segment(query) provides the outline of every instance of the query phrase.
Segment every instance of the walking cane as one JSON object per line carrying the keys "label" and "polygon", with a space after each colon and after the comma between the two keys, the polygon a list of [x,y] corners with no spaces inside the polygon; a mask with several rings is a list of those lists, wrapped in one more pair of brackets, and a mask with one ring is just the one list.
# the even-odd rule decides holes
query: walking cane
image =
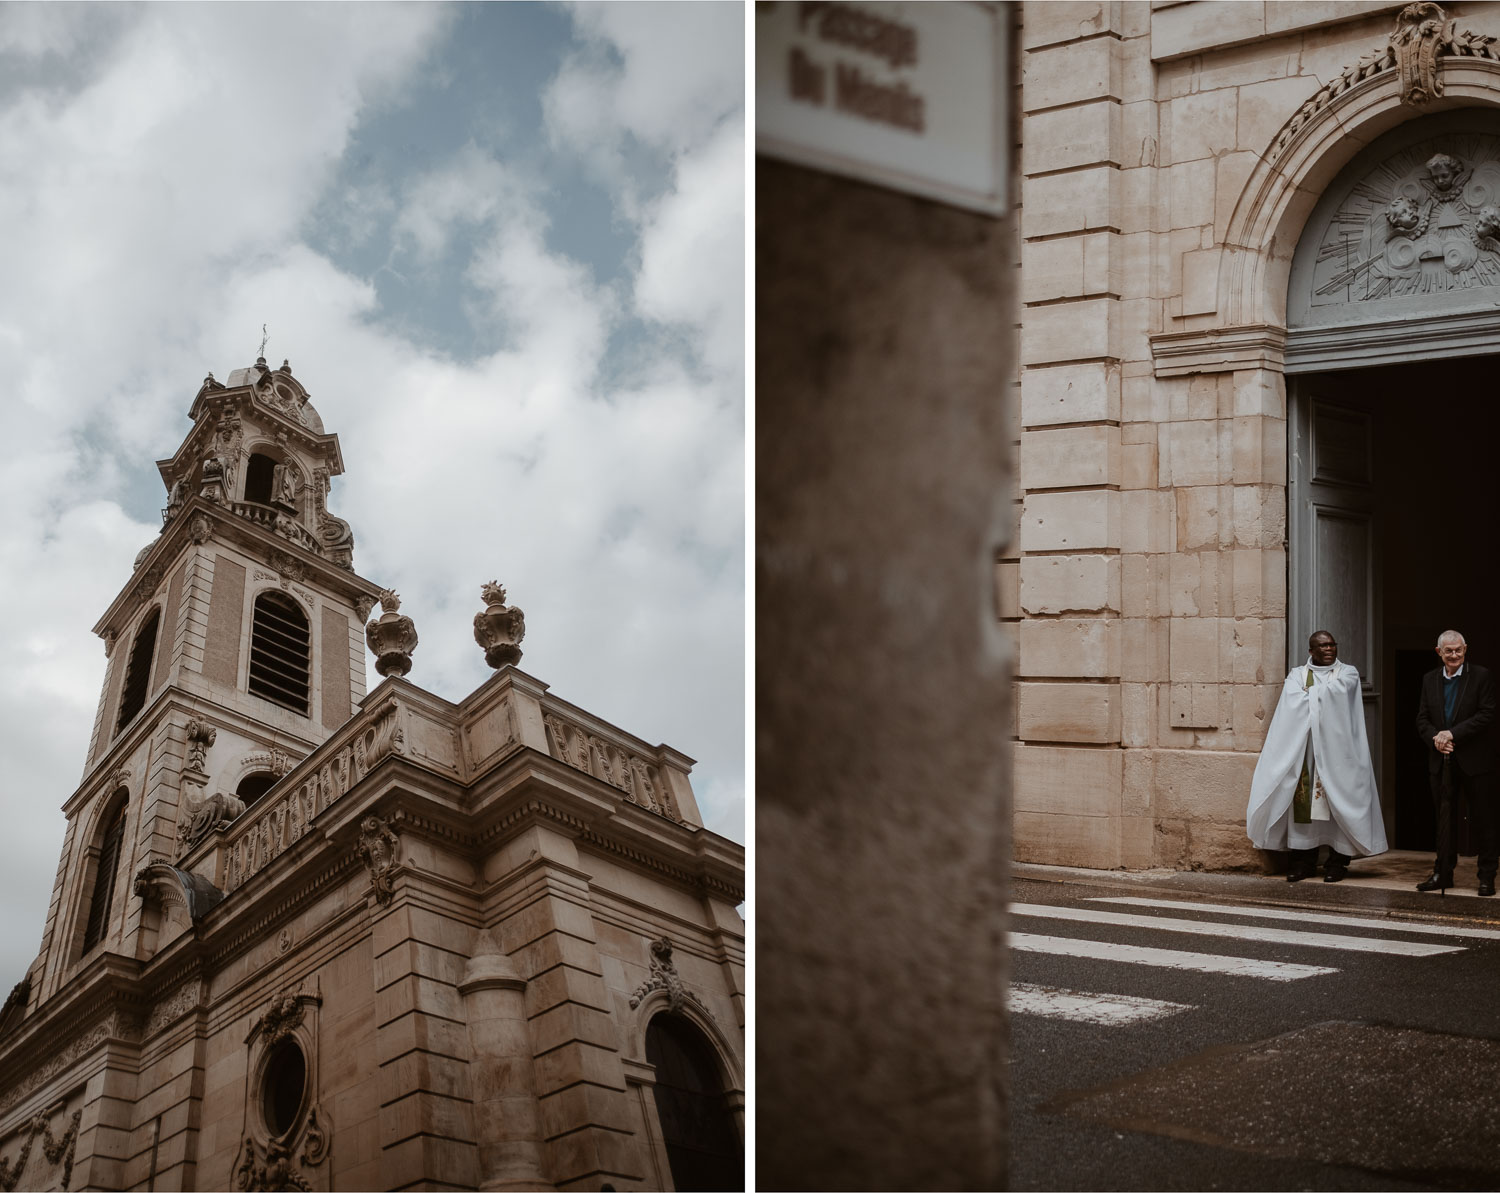
{"label": "walking cane", "polygon": [[[1456,848],[1450,848],[1453,830],[1453,796],[1451,774],[1451,754],[1446,754],[1442,756],[1440,776],[1437,829],[1439,856],[1445,861],[1455,855]],[[1440,897],[1446,894],[1446,887],[1440,887]]]}

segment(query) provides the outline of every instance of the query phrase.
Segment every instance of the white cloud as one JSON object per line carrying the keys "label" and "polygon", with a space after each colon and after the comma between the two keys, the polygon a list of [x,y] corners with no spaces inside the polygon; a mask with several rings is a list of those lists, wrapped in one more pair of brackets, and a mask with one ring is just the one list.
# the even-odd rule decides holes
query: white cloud
{"label": "white cloud", "polygon": [[[588,42],[563,68],[548,97],[556,106],[556,133],[588,149],[601,137],[626,131],[648,144],[675,153],[702,142],[722,119],[742,104],[744,85],[743,6],[737,3],[656,4],[628,5],[593,3],[573,6],[574,19]],[[618,67],[603,65],[610,54],[622,60]]]}
{"label": "white cloud", "polygon": [[703,146],[683,155],[677,169],[674,189],[648,210],[642,231],[642,261],[635,292],[637,308],[645,318],[689,325],[703,342],[707,363],[726,375],[739,376],[744,359],[744,290],[723,286],[721,278],[743,273],[745,237],[744,125],[741,117],[726,120]]}

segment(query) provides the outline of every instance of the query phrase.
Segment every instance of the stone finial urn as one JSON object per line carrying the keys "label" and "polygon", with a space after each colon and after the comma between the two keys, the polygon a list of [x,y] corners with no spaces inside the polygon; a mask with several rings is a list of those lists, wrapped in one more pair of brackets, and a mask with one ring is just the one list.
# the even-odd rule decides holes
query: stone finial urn
{"label": "stone finial urn", "polygon": [[366,625],[366,639],[371,650],[376,656],[376,670],[382,676],[405,676],[411,668],[411,654],[418,644],[418,636],[411,618],[398,613],[400,602],[399,595],[391,590],[382,590],[379,599],[383,611],[379,618],[373,619]]}
{"label": "stone finial urn", "polygon": [[522,655],[520,644],[525,635],[524,613],[519,607],[510,607],[505,604],[506,589],[496,581],[483,584],[481,591],[487,607],[474,618],[475,641],[484,648],[486,661],[492,668],[518,663]]}

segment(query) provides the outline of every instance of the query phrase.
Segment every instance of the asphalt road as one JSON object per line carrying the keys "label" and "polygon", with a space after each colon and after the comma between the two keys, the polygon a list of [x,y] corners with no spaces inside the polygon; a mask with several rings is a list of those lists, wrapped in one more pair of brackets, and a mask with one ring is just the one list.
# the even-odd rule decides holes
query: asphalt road
{"label": "asphalt road", "polygon": [[[1151,878],[1014,879],[1011,893],[1011,1188],[1020,1190],[1500,1189],[1500,900],[1461,900],[1244,877],[1168,874]],[[1119,945],[1198,956],[1198,966],[1270,962],[1293,966],[1277,978],[1172,968],[1109,957],[1060,955],[1056,949],[1106,950]],[[1244,939],[1242,929],[1316,933],[1303,941]],[[1231,935],[1165,930],[1164,920],[1185,921]],[[1358,951],[1362,940],[1430,955]],[[1113,916],[1149,916],[1144,926],[1107,922]],[[1143,1016],[1131,1022],[1079,1020],[1109,1014]],[[1480,933],[1459,936],[1430,930],[1446,927]],[[1353,938],[1350,948],[1330,948],[1336,938]],[[1172,906],[1123,903],[1122,899],[1161,901]],[[1183,903],[1211,904],[1211,910],[1184,910]],[[1048,908],[1083,917],[1055,919]]]}

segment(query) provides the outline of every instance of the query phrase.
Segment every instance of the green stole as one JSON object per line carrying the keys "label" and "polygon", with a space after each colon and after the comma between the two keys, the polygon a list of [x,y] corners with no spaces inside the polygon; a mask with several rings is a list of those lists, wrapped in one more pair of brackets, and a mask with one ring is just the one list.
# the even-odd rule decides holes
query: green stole
{"label": "green stole", "polygon": [[[1313,797],[1312,780],[1307,760],[1307,753],[1305,750],[1303,765],[1294,796],[1293,805],[1293,819],[1296,824],[1312,824],[1312,801]],[[1306,682],[1303,690],[1309,690],[1313,687],[1314,679],[1312,670],[1309,666],[1306,673]]]}

